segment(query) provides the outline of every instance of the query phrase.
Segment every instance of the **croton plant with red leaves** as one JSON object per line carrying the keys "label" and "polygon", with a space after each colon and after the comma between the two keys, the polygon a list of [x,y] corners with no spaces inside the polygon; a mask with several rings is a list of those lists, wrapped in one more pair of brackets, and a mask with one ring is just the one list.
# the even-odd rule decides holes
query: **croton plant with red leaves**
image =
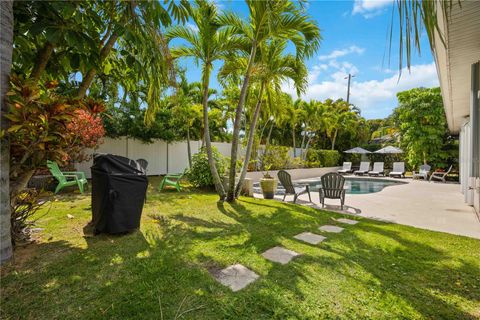
{"label": "croton plant with red leaves", "polygon": [[9,130],[1,132],[1,135],[7,134],[10,142],[11,176],[12,181],[19,180],[27,180],[37,169],[45,167],[47,160],[55,161],[61,166],[73,161],[80,161],[86,158],[83,152],[85,148],[96,148],[102,141],[105,131],[99,113],[105,110],[104,103],[90,99],[73,99],[61,95],[56,92],[57,83],[53,81],[48,82],[43,87],[15,76],[11,80],[11,89],[8,94],[10,107],[6,117],[10,122]]}

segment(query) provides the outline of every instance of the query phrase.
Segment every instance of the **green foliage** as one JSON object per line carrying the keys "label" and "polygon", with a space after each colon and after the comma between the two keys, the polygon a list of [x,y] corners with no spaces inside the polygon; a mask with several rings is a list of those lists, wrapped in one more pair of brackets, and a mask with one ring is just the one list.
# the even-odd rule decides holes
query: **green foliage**
{"label": "green foliage", "polygon": [[140,140],[147,143],[151,143],[156,139],[161,139],[170,142],[184,139],[182,133],[175,125],[174,120],[174,116],[171,109],[167,108],[163,108],[158,111],[155,116],[155,120],[149,127],[144,124],[145,109],[141,109],[133,104],[126,104],[118,107],[109,106],[103,116],[107,137],[116,138],[123,136]]}
{"label": "green foliage", "polygon": [[441,95],[440,88],[416,88],[406,91],[397,94],[399,105],[394,111],[394,116],[398,120],[401,137],[401,146],[406,153],[406,159],[411,167],[417,167],[425,162],[435,167],[445,167],[448,165],[445,161],[448,157],[445,147],[450,143],[449,134]]}
{"label": "green foliage", "polygon": [[288,168],[289,160],[290,162],[290,157],[288,153],[290,148],[283,146],[277,146],[269,145],[265,151],[265,152],[261,157],[261,159],[263,170],[275,170]]}
{"label": "green foliage", "polygon": [[[196,187],[213,187],[214,183],[209,164],[208,163],[208,157],[207,153],[206,148],[202,148],[198,153],[192,156],[192,167],[188,170],[187,175],[190,182]],[[216,165],[219,175],[222,176],[226,171],[226,161],[224,157],[218,151],[215,147],[212,147],[212,152]]]}
{"label": "green foliage", "polygon": [[331,167],[338,166],[341,158],[341,154],[336,150],[325,150],[309,149],[306,156],[307,160],[307,167]]}

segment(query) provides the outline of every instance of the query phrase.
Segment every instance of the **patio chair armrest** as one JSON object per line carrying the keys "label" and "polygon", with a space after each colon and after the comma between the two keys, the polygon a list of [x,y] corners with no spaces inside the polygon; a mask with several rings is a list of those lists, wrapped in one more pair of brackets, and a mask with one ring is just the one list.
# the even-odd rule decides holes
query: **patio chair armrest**
{"label": "patio chair armrest", "polygon": [[74,180],[78,180],[78,176],[74,174],[64,174],[63,176],[66,178],[74,178]]}
{"label": "patio chair armrest", "polygon": [[74,172],[66,172],[68,171],[62,173],[70,175],[75,175],[82,179],[86,179],[85,173],[83,172],[78,172],[72,171]]}

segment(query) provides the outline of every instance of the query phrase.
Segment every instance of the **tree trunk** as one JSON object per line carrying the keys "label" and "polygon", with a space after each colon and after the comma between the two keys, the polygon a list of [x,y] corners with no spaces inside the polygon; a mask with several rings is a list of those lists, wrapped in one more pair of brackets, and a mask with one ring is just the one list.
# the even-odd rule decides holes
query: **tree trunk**
{"label": "tree trunk", "polygon": [[334,150],[336,139],[338,133],[338,129],[335,129],[334,135],[332,139],[332,143],[331,150]]}
{"label": "tree trunk", "polygon": [[[9,87],[9,78],[12,62],[13,40],[13,1],[0,1],[0,21],[2,33],[0,45],[0,110],[1,116],[0,129],[6,131],[9,125],[8,121],[3,115],[9,110],[6,101],[6,94]],[[10,259],[13,255],[11,236],[11,217],[9,181],[9,174],[10,170],[9,166],[10,158],[10,154],[8,136],[4,135],[0,140],[0,234],[0,264],[2,264]]]}
{"label": "tree trunk", "polygon": [[238,199],[248,168],[248,165],[250,160],[255,134],[256,125],[259,117],[262,102],[262,98],[264,87],[264,83],[262,82],[259,93],[259,95],[254,113],[252,121],[250,127],[247,145],[246,150],[245,158],[240,177],[237,185],[235,191],[235,195]]}
{"label": "tree trunk", "polygon": [[40,51],[37,53],[37,57],[35,63],[35,64],[30,75],[30,79],[32,79],[37,82],[40,79],[41,75],[45,69],[49,59],[52,53],[54,48],[53,44],[48,41],[47,41]]}
{"label": "tree trunk", "polygon": [[303,160],[304,158],[304,149],[306,134],[306,129],[305,131],[306,125],[303,131],[302,129],[302,131],[303,135],[301,143],[301,155],[300,155]]}
{"label": "tree trunk", "polygon": [[296,141],[295,128],[294,126],[292,130],[293,146],[293,153],[295,159],[296,157]]}
{"label": "tree trunk", "polygon": [[216,191],[220,197],[220,201],[225,200],[225,191],[217,170],[215,162],[213,155],[210,134],[209,130],[208,111],[208,93],[209,81],[211,66],[204,66],[205,73],[203,76],[203,103],[204,137],[210,169],[213,178]]}
{"label": "tree trunk", "polygon": [[[83,78],[78,90],[77,94],[77,98],[81,98],[85,97],[87,91],[93,81],[97,71],[94,67],[89,70]],[[99,60],[100,64],[104,61],[110,52],[118,38],[118,32],[113,32],[106,43],[103,47],[100,52]]]}
{"label": "tree trunk", "polygon": [[307,143],[305,148],[304,159],[302,160],[306,160],[307,155],[310,143],[312,138],[309,138],[307,141]]}
{"label": "tree trunk", "polygon": [[189,128],[187,128],[187,150],[188,156],[189,168],[193,167],[192,166],[191,150],[190,141],[190,137]]}
{"label": "tree trunk", "polygon": [[265,146],[265,151],[266,151],[270,143],[270,139],[274,124],[273,120],[270,128],[269,131],[269,132],[267,136],[267,138]]}
{"label": "tree trunk", "polygon": [[227,194],[227,201],[231,202],[235,201],[235,186],[236,166],[238,150],[239,142],[239,136],[241,125],[241,120],[243,108],[245,101],[247,90],[249,83],[251,71],[254,61],[256,54],[256,42],[255,39],[252,43],[252,47],[247,68],[245,75],[243,84],[241,90],[238,104],[236,108],[234,125],[232,137],[231,154],[230,167],[229,182]]}

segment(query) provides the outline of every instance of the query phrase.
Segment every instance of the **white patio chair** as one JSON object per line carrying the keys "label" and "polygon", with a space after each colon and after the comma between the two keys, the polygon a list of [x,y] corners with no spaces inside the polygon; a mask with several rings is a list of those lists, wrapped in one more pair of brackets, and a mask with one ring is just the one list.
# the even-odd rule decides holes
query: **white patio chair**
{"label": "white patio chair", "polygon": [[448,170],[449,171],[443,172],[433,172],[431,176],[430,177],[430,181],[434,180],[438,180],[443,182],[446,183],[446,178],[448,174],[449,174],[452,169],[453,165],[451,165]]}
{"label": "white patio chair", "polygon": [[360,168],[353,173],[356,175],[360,175],[367,174],[370,168],[370,162],[361,162],[360,164]]}
{"label": "white patio chair", "polygon": [[421,166],[420,165],[419,172],[413,171],[413,178],[416,179],[423,178],[424,180],[428,180],[428,176],[431,169],[431,166],[425,164]]}
{"label": "white patio chair", "polygon": [[384,175],[384,162],[374,162],[373,169],[370,171],[368,173],[369,176],[375,176]]}
{"label": "white patio chair", "polygon": [[352,172],[351,165],[352,167],[352,163],[350,162],[343,162],[343,167],[336,172],[341,173],[350,173]]}
{"label": "white patio chair", "polygon": [[404,177],[405,175],[405,163],[403,162],[394,162],[393,164],[393,168],[391,172],[389,174],[390,177]]}

